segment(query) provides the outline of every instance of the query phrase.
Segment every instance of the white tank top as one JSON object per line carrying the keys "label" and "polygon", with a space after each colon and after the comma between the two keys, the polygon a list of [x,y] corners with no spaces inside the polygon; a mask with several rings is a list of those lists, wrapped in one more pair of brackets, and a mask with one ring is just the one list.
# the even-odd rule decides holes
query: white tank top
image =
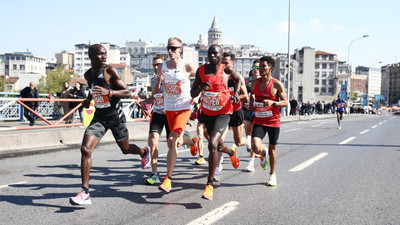
{"label": "white tank top", "polygon": [[163,63],[161,71],[164,73],[164,107],[166,111],[174,111],[185,110],[190,109],[191,105],[190,104],[191,99],[190,90],[190,81],[188,77],[185,73],[185,64],[183,60],[180,60],[178,67],[175,69],[168,69],[166,61]]}

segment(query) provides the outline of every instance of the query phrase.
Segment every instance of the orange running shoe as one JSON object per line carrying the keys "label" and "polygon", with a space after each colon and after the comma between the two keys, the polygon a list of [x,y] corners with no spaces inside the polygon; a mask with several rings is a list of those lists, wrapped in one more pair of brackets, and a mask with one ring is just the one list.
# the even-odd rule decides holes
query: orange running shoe
{"label": "orange running shoe", "polygon": [[192,155],[192,156],[196,156],[198,151],[197,143],[198,141],[197,137],[193,137],[192,140],[194,141],[194,145],[190,147],[190,151]]}
{"label": "orange running shoe", "polygon": [[213,186],[211,185],[206,185],[205,190],[202,195],[202,198],[209,200],[212,200],[213,198]]}
{"label": "orange running shoe", "polygon": [[231,158],[230,159],[233,167],[236,169],[239,167],[240,161],[237,157],[236,155],[237,151],[236,147],[234,147],[230,148],[234,151],[234,155],[229,157]]}
{"label": "orange running shoe", "polygon": [[167,175],[164,181],[159,187],[160,190],[164,190],[165,192],[169,193],[171,189],[171,179],[167,178],[169,177]]}

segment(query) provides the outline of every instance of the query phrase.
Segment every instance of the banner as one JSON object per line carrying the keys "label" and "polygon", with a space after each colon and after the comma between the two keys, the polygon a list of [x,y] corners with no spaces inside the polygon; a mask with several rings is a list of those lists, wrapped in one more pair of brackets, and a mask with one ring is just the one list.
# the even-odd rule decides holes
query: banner
{"label": "banner", "polygon": [[341,92],[340,90],[341,97],[343,100],[347,101],[347,84],[341,84]]}
{"label": "banner", "polygon": [[363,102],[362,106],[367,106],[368,104],[368,96],[369,95],[365,94],[363,96]]}

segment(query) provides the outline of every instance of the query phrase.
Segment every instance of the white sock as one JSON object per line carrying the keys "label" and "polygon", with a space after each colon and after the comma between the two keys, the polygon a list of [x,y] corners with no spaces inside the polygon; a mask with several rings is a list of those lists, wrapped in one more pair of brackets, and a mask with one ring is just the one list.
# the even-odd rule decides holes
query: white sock
{"label": "white sock", "polygon": [[254,157],[251,157],[249,163],[249,164],[253,164],[254,166]]}
{"label": "white sock", "polygon": [[237,148],[238,147],[235,143],[234,145],[233,143],[232,148]]}
{"label": "white sock", "polygon": [[251,147],[251,135],[247,135],[247,145],[250,149]]}

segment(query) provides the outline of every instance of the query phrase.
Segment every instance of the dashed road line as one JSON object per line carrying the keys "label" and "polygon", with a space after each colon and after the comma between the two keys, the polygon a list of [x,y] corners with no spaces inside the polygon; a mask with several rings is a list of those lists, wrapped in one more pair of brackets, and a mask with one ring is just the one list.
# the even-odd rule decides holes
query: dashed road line
{"label": "dashed road line", "polygon": [[0,189],[9,187],[13,185],[24,184],[28,182],[26,181],[20,181],[22,182],[18,182],[4,185],[0,185]]}
{"label": "dashed road line", "polygon": [[300,171],[313,164],[314,163],[327,155],[329,154],[325,152],[324,152],[322,153],[321,153],[314,157],[304,162],[293,168],[288,171],[291,172],[296,172]]}
{"label": "dashed road line", "polygon": [[380,122],[379,125],[383,124],[383,122]]}
{"label": "dashed road line", "polygon": [[375,125],[370,128],[375,128],[379,125]]}
{"label": "dashed road line", "polygon": [[371,130],[367,129],[359,133],[362,134],[363,134]]}
{"label": "dashed road line", "polygon": [[229,202],[216,209],[215,209],[208,213],[197,219],[192,221],[193,222],[188,223],[188,225],[193,225],[202,224],[206,225],[207,224],[211,224],[215,222],[223,217],[227,215],[236,209],[239,204],[240,203],[236,201],[233,201]]}
{"label": "dashed road line", "polygon": [[349,138],[348,138],[338,144],[342,145],[345,144],[351,141],[357,137],[354,136]]}
{"label": "dashed road line", "polygon": [[302,128],[295,128],[293,129],[286,130],[283,132],[289,132],[299,130]]}

